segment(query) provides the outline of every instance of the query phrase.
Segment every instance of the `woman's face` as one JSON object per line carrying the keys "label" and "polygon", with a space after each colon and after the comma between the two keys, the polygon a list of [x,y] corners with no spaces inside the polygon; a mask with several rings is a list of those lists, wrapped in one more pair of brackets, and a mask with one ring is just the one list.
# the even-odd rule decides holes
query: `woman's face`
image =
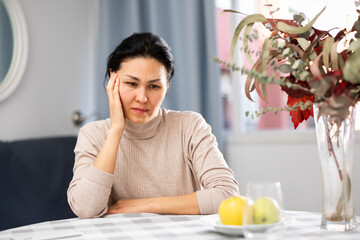
{"label": "woman's face", "polygon": [[121,63],[120,69],[116,72],[120,80],[120,84],[119,91],[125,117],[133,123],[140,124],[146,123],[153,119],[158,113],[167,91],[167,71],[163,64],[153,58],[139,57],[128,59]]}

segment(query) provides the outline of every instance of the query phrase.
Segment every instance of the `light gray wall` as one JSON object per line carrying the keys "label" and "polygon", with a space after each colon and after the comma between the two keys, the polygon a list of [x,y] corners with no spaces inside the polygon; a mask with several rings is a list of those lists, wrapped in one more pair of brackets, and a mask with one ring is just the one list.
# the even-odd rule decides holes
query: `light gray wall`
{"label": "light gray wall", "polygon": [[[228,142],[226,156],[229,165],[234,172],[239,185],[241,195],[246,195],[246,183],[253,181],[280,181],[282,185],[285,205],[286,209],[290,210],[321,211],[322,191],[322,182],[319,158],[317,148],[315,132],[310,132],[302,133],[298,131],[286,131],[282,132],[264,132],[256,134],[236,135],[231,136]],[[358,137],[355,145],[353,190],[356,214],[360,216],[360,164],[359,160],[360,152],[360,144]]]}
{"label": "light gray wall", "polygon": [[73,135],[77,133],[77,129],[71,121],[71,115],[74,110],[81,110],[87,114],[92,113],[95,107],[94,92],[96,48],[98,16],[98,0],[18,0],[24,12],[27,24],[29,36],[29,58],[24,76],[19,86],[11,96],[0,104],[0,140],[11,140],[52,136]]}

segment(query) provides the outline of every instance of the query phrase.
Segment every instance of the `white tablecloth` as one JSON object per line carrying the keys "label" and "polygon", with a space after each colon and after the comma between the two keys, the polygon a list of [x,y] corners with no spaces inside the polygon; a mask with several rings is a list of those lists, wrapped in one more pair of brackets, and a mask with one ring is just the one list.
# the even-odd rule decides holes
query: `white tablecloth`
{"label": "white tablecloth", "polygon": [[[124,214],[110,215],[102,218],[81,220],[76,218],[47,222],[40,223],[7,230],[0,232],[0,240],[19,239],[60,239],[65,236],[73,236],[65,239],[92,239],[123,240],[146,239],[190,239],[199,240],[204,239],[208,240],[225,239],[244,239],[240,236],[236,237],[224,235],[216,232],[212,225],[207,224],[202,221],[203,216],[195,215],[162,215],[146,213],[135,214]],[[321,215],[318,213],[291,211],[286,211],[287,215],[295,218],[295,221],[287,226],[283,239],[286,240],[318,239],[325,240],[360,240],[360,226],[354,230],[346,232],[337,232],[320,229],[320,223]],[[356,221],[360,222],[359,216]]]}

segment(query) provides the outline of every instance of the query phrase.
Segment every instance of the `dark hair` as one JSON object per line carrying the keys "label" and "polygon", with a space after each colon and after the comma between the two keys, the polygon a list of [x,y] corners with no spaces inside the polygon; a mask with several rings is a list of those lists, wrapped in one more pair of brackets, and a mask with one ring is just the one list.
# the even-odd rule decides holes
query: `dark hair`
{"label": "dark hair", "polygon": [[123,40],[115,49],[109,56],[107,60],[107,67],[105,77],[105,82],[107,77],[109,77],[111,71],[116,71],[120,69],[121,64],[124,60],[139,57],[150,57],[155,59],[164,65],[167,71],[167,79],[169,83],[172,78],[174,74],[175,68],[173,56],[170,48],[166,42],[160,37],[149,32],[142,33],[135,33]]}

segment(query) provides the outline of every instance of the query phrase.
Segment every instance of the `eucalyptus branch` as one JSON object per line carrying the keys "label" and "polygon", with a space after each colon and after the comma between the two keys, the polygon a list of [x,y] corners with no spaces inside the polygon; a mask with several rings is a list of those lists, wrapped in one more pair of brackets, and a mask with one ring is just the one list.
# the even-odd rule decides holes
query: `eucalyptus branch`
{"label": "eucalyptus branch", "polygon": [[236,63],[227,61],[225,60],[223,60],[217,57],[213,57],[211,58],[219,64],[227,68],[232,70],[233,71],[240,71],[241,69],[241,67],[236,66]]}
{"label": "eucalyptus branch", "polygon": [[270,7],[274,6],[271,4],[269,4],[268,0],[266,0],[266,5],[264,6],[267,6],[269,11],[269,13],[273,21],[276,31],[278,31],[276,24],[275,17],[274,19],[273,13],[279,10],[279,7],[277,10],[273,11],[271,11]]}
{"label": "eucalyptus branch", "polygon": [[[342,171],[341,170],[336,156],[334,150],[332,143],[332,141],[330,135],[330,131],[329,127],[325,127],[326,131],[328,146],[328,150],[330,151],[334,158],[335,163],[339,173],[340,180],[342,181],[343,179],[342,175]],[[324,123],[322,124],[325,124],[325,126],[326,126],[326,121],[326,120],[327,119],[323,118]]]}
{"label": "eucalyptus branch", "polygon": [[301,111],[308,110],[309,110],[312,108],[313,102],[309,100],[305,102],[306,103],[299,101],[301,102],[296,103],[293,105],[288,105],[282,108],[280,107],[272,107],[260,108],[259,111],[252,112],[248,111],[244,112],[246,117],[251,116],[253,119],[254,115],[257,117],[258,117],[269,112],[276,114],[281,111],[296,111],[299,107]]}
{"label": "eucalyptus branch", "polygon": [[250,70],[243,67],[242,66],[241,71],[244,74],[246,74],[253,78],[258,79],[259,79],[260,82],[264,82],[270,84],[276,84],[282,86],[286,86],[286,87],[294,89],[294,90],[299,89],[300,89],[310,94],[313,94],[313,90],[312,92],[311,89],[309,89],[300,84],[294,83],[292,83],[288,81],[285,80],[287,79],[283,77],[275,78],[275,75],[268,76],[267,74],[264,74],[264,72],[260,72],[260,73],[255,70]]}

